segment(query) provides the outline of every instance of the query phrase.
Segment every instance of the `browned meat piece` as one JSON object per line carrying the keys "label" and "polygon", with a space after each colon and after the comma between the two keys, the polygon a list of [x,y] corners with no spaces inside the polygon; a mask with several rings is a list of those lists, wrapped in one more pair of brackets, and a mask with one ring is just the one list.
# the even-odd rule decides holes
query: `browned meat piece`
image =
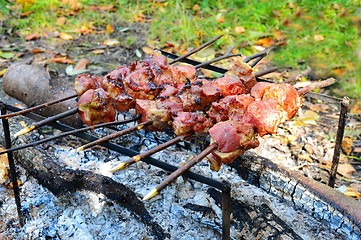
{"label": "browned meat piece", "polygon": [[172,122],[172,118],[177,112],[182,110],[182,103],[180,99],[176,97],[172,97],[170,98],[153,100],[143,100],[137,99],[135,105],[137,114],[141,114],[142,116],[141,120],[138,122],[152,121],[152,125],[146,128],[153,131],[162,131],[167,127],[171,126]]}
{"label": "browned meat piece", "polygon": [[302,103],[302,99],[300,98],[298,93],[296,89],[292,86],[288,84],[274,84],[273,86],[266,90],[263,96],[263,99],[271,98],[275,98],[278,102],[282,108],[287,114],[287,118],[286,120],[292,119],[295,115],[300,107]]}
{"label": "browned meat piece", "polygon": [[256,101],[258,101],[262,99],[264,94],[267,89],[271,88],[274,84],[274,83],[263,82],[259,82],[251,89],[250,94],[251,96],[255,98]]}
{"label": "browned meat piece", "polygon": [[126,66],[122,66],[118,67],[113,71],[104,77],[101,81],[101,87],[108,93],[112,100],[113,105],[117,111],[122,112],[128,111],[130,108],[134,107],[134,99],[126,93],[126,92],[123,85],[123,79],[130,73],[130,69]]}
{"label": "browned meat piece", "polygon": [[254,100],[253,98],[248,95],[244,94],[240,94],[242,95],[231,95],[224,98],[223,98],[217,102],[212,103],[212,107],[211,108],[208,112],[208,114],[210,118],[213,122],[217,122],[224,121],[231,119],[241,119],[249,104],[253,102]]}
{"label": "browned meat piece", "polygon": [[79,115],[82,120],[85,124],[89,126],[104,122],[111,122],[115,120],[116,112],[113,106],[112,107],[111,99],[107,93],[101,88],[96,89],[91,89],[85,92],[79,99],[77,106],[79,110]]}
{"label": "browned meat piece", "polygon": [[269,98],[273,98],[277,100],[282,109],[287,113],[287,120],[288,120],[294,117],[302,103],[302,100],[294,87],[288,84],[264,83],[263,81],[262,83],[258,83],[252,88],[251,92],[251,96],[258,100]]}
{"label": "browned meat piece", "polygon": [[256,78],[255,77],[251,68],[248,64],[238,61],[235,62],[235,63],[225,75],[227,76],[231,75],[238,76],[241,80],[245,86],[247,90],[247,94],[250,91],[253,86],[257,84]]}
{"label": "browned meat piece", "polygon": [[268,98],[260,101],[256,101],[250,104],[247,109],[246,113],[245,113],[243,121],[253,124],[260,136],[264,136],[266,134],[273,134],[277,132],[278,126],[287,120],[287,115],[286,113],[279,104],[277,100],[273,98]]}
{"label": "browned meat piece", "polygon": [[175,96],[183,89],[184,85],[183,83],[182,85],[178,85],[178,87],[175,87],[171,85],[165,85],[162,90],[159,94],[158,97],[168,97]]}
{"label": "browned meat piece", "polygon": [[176,135],[180,135],[189,132],[207,133],[208,129],[213,125],[211,121],[201,112],[178,112],[176,118],[174,118],[173,123],[173,130]]}
{"label": "browned meat piece", "polygon": [[167,60],[160,52],[156,52],[144,59],[136,70],[132,73],[127,76],[124,80],[124,86],[128,94],[135,98],[140,99],[147,99],[151,100],[156,98],[161,90],[167,85],[171,85],[178,89],[178,85],[187,82],[187,76],[196,75],[193,72],[191,67],[172,67],[167,64]]}
{"label": "browned meat piece", "polygon": [[167,64],[167,58],[160,53],[162,52],[156,51],[149,55],[140,63],[140,67],[161,66]]}
{"label": "browned meat piece", "polygon": [[134,98],[139,99],[149,99],[151,100],[155,98],[161,90],[159,86],[156,85],[153,81],[154,75],[152,71],[149,67],[147,67],[138,70],[132,73],[124,79],[124,86],[127,93]]}
{"label": "browned meat piece", "polygon": [[213,82],[220,88],[220,89],[222,96],[225,97],[229,95],[236,95],[246,93],[247,91],[244,84],[243,83],[240,78],[234,75],[227,75],[227,76],[220,78]]}
{"label": "browned meat piece", "polygon": [[231,163],[234,159],[242,154],[247,150],[253,148],[257,147],[259,144],[257,137],[257,133],[255,132],[252,124],[246,123],[239,124],[230,120],[231,121],[226,121],[215,124],[209,131],[210,136],[212,142],[217,142],[218,146],[217,150],[212,153],[212,156],[223,163],[227,164]]}
{"label": "browned meat piece", "polygon": [[192,80],[196,78],[196,68],[194,66],[186,65],[182,65],[180,66],[175,66],[174,68],[181,72],[185,77],[192,81]]}
{"label": "browned meat piece", "polygon": [[184,86],[181,92],[178,96],[182,99],[183,103],[183,111],[187,112],[200,111],[205,111],[210,107],[212,102],[217,102],[221,95],[220,93],[220,89],[209,81],[205,80],[200,80],[200,79],[193,82],[189,85]]}
{"label": "browned meat piece", "polygon": [[75,80],[74,88],[76,92],[80,95],[84,94],[87,90],[91,89],[95,89],[99,87],[100,77],[94,75],[92,76],[88,74],[81,74],[76,77]]}

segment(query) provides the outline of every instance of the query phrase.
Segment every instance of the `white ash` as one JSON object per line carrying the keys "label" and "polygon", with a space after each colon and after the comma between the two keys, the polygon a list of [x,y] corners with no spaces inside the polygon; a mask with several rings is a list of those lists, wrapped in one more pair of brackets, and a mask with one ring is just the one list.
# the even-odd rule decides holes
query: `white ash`
{"label": "white ash", "polygon": [[[48,238],[59,239],[154,239],[145,226],[140,222],[126,209],[113,203],[102,195],[91,192],[83,191],[56,196],[41,186],[31,177],[26,175],[25,170],[21,169],[21,198],[23,207],[28,213],[26,224],[23,228],[11,227],[6,227],[10,220],[17,217],[16,209],[11,190],[0,187],[1,195],[0,199],[3,203],[0,208],[0,215],[3,220],[0,230],[0,236],[10,236],[10,239],[44,239]],[[210,186],[181,177],[156,196],[145,202],[146,208],[156,222],[174,239],[221,239],[222,211],[215,201],[206,191]],[[142,162],[129,166],[124,170],[113,173],[108,171],[115,166],[129,158],[111,151],[88,150],[84,152],[76,152],[75,147],[53,145],[51,148],[56,159],[68,168],[86,170],[107,176],[127,186],[135,192],[140,199],[144,196],[167,176],[166,171]],[[262,190],[243,181],[233,169],[224,165],[219,172],[211,171],[207,162],[202,160],[192,171],[220,181],[224,180],[230,183],[232,187],[232,198],[253,206],[265,204],[281,219],[286,223],[301,237],[307,239],[335,239],[334,234],[325,228],[311,216],[298,211],[275,197],[270,196]],[[282,137],[287,135],[286,130],[281,129],[277,135],[260,139],[261,143],[259,147],[253,151],[267,158],[274,158],[276,162],[288,167],[294,167],[299,164],[285,147]],[[174,146],[153,155],[153,157],[180,167],[188,159],[203,149],[202,140],[196,140],[200,143],[191,145],[193,151],[186,151]],[[210,208],[213,212],[209,214],[191,210],[183,206],[190,203]],[[253,239],[232,225],[231,233],[232,239]],[[140,136],[126,136],[123,140],[131,145]],[[142,146],[142,152],[156,145],[153,141],[147,140],[147,147]],[[323,149],[320,154],[325,158],[329,158],[329,151]],[[322,226],[319,230],[314,231],[314,226]],[[96,131],[100,134],[104,134],[101,130]],[[133,126],[134,122],[126,125]]]}

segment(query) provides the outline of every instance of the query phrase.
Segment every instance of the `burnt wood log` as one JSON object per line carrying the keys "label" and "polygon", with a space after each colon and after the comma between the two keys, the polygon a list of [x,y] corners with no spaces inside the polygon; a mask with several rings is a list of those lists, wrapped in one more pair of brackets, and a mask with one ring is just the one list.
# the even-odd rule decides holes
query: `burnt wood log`
{"label": "burnt wood log", "polygon": [[[73,81],[67,81],[57,76],[56,72],[47,72],[42,66],[36,65],[31,65],[19,62],[12,65],[8,68],[2,79],[3,89],[8,95],[24,103],[29,107],[35,106],[75,94]],[[48,117],[65,112],[69,110],[77,107],[75,99],[70,99],[35,111],[33,111],[43,116]],[[77,114],[65,118],[59,121],[74,127],[79,127],[83,125]]]}
{"label": "burnt wood log", "polygon": [[[160,225],[152,220],[152,217],[146,209],[143,203],[131,189],[120,183],[110,178],[90,171],[69,169],[61,164],[57,163],[57,159],[51,156],[47,151],[40,147],[38,148],[34,147],[14,152],[14,155],[19,165],[20,165],[43,186],[50,190],[55,195],[59,195],[82,190],[91,191],[105,196],[110,200],[129,210],[141,222],[148,227],[149,232],[157,239],[165,239],[169,236],[164,231]],[[32,137],[28,138],[24,136],[21,136],[12,142],[16,145],[21,145],[28,141],[27,139],[32,139]],[[0,125],[0,144],[3,144],[4,139],[2,125]],[[12,126],[11,131],[14,132],[18,130],[16,126]]]}
{"label": "burnt wood log", "polygon": [[324,222],[335,231],[351,239],[360,239],[361,233],[361,202],[349,197],[334,189],[326,185],[309,178],[304,177],[301,173],[291,171],[276,164],[265,158],[256,155],[250,152],[247,152],[231,164],[231,167],[235,169],[240,176],[248,182],[264,190],[268,193],[273,195],[279,197],[289,204],[313,216],[320,221]]}

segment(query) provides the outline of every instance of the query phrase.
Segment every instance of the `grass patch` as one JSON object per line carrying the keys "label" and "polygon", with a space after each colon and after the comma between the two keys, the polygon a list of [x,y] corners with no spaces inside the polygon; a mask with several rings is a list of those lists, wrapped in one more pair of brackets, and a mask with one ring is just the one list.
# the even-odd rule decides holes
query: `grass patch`
{"label": "grass patch", "polygon": [[[361,103],[361,79],[357,55],[360,19],[358,15],[359,2],[355,0],[341,1],[315,1],[311,0],[297,1],[268,1],[264,0],[252,1],[239,0],[233,1],[219,1],[211,0],[195,1],[191,0],[179,1],[129,1],[119,0],[116,4],[109,0],[98,1],[92,0],[19,0],[8,3],[4,0],[0,0],[1,5],[0,16],[2,20],[7,18],[8,26],[14,27],[21,36],[37,31],[42,32],[44,28],[50,31],[59,31],[76,34],[78,29],[83,26],[104,29],[110,24],[117,29],[121,28],[120,23],[125,21],[146,23],[149,28],[148,40],[157,47],[166,46],[174,46],[173,50],[182,53],[193,47],[202,43],[219,34],[226,35],[215,44],[216,51],[224,52],[229,46],[234,45],[237,51],[241,51],[247,55],[256,53],[255,43],[267,47],[271,44],[281,44],[276,49],[271,57],[274,63],[282,67],[303,68],[311,64],[316,78],[335,76],[343,81],[339,82],[340,89],[338,95],[348,95]],[[57,20],[61,17],[66,17],[66,23],[62,25],[56,25]],[[94,10],[94,6],[99,8]]]}

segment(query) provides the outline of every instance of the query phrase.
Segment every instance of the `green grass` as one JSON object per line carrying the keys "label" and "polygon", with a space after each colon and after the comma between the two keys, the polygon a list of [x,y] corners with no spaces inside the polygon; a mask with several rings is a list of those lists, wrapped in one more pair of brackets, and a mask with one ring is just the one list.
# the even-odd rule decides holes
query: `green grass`
{"label": "green grass", "polygon": [[[8,16],[8,25],[14,27],[21,36],[37,31],[41,31],[42,27],[52,31],[56,30],[71,33],[85,24],[94,26],[100,29],[105,29],[106,25],[121,26],[122,22],[134,22],[138,15],[138,21],[142,17],[152,21],[145,23],[149,28],[148,40],[158,47],[170,44],[175,44],[175,50],[181,52],[200,44],[219,34],[226,35],[214,45],[217,52],[225,52],[229,46],[234,45],[236,49],[248,55],[255,53],[254,42],[266,38],[275,39],[286,44],[277,47],[271,57],[272,61],[279,66],[304,69],[307,65],[311,65],[313,72],[317,78],[334,75],[340,79],[338,94],[347,95],[361,103],[361,81],[359,60],[356,55],[359,42],[359,20],[358,11],[360,7],[358,1],[354,0],[342,1],[315,1],[311,0],[295,1],[240,1],[218,1],[212,0],[194,1],[190,0],[180,1],[129,1],[119,0],[116,5],[116,12],[102,11],[90,11],[88,6],[101,6],[114,5],[114,1],[106,0],[101,1],[89,0],[69,1],[79,3],[78,8],[58,0],[32,0],[17,0],[22,3],[23,8],[16,7],[15,1],[8,5],[4,0],[0,0],[1,6],[0,19],[4,19]],[[55,23],[59,16],[65,16],[67,20],[66,24],[58,27]],[[27,17],[14,17],[18,13],[32,11]],[[235,31],[236,26],[243,27],[245,31],[241,34]],[[314,40],[316,35],[322,35],[323,41]]]}

